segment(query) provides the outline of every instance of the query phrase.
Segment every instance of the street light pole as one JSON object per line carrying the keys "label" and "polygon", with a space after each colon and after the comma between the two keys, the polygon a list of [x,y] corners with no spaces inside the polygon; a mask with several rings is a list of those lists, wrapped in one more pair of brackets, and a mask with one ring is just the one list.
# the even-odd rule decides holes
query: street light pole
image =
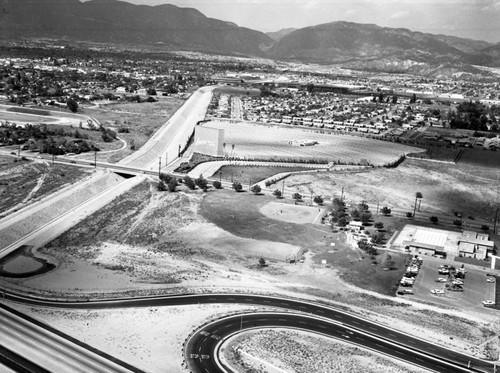
{"label": "street light pole", "polygon": [[161,171],[161,157],[159,157],[159,161],[158,172],[158,176],[160,179]]}

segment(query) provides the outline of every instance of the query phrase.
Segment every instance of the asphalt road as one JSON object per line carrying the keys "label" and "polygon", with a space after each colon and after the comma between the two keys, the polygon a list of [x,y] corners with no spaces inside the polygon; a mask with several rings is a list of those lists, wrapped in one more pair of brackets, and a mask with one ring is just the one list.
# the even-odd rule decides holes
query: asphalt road
{"label": "asphalt road", "polygon": [[3,346],[0,345],[0,372],[9,369],[14,372],[21,373],[50,373],[50,371],[32,362],[20,355]]}
{"label": "asphalt road", "polygon": [[[402,356],[396,352],[391,353],[399,358],[404,358],[411,363],[428,364],[438,364],[428,356],[441,361],[439,366],[446,367],[445,362],[451,362],[458,366],[467,367],[470,361],[474,369],[464,371],[479,372],[493,372],[493,364],[455,351],[444,348],[370,321],[337,309],[324,306],[318,303],[313,303],[295,300],[287,298],[255,295],[249,294],[192,294],[173,296],[158,296],[104,300],[72,301],[39,299],[5,292],[5,299],[36,306],[49,307],[83,309],[101,309],[135,307],[150,307],[201,304],[234,304],[259,305],[312,315],[320,317],[325,321],[307,321],[297,314],[291,315],[287,322],[295,328],[299,325],[301,329],[338,334],[340,329],[332,327],[331,322],[342,323],[344,327],[348,327],[357,332],[356,336],[360,338],[361,332],[369,334],[362,339],[372,348],[385,353],[394,349],[393,343],[399,346],[397,351],[406,351]],[[200,346],[203,352],[207,351],[203,345],[204,336],[201,329],[191,337],[189,344],[194,341],[194,349],[186,350],[188,358],[191,353],[198,354]],[[270,314],[269,320],[260,320],[258,326],[285,326],[283,322]],[[211,335],[215,334],[221,337],[230,334],[226,331],[217,334],[218,328],[211,330]],[[196,372],[205,372],[204,367],[194,367]],[[459,372],[455,366],[454,370],[436,370],[446,372]],[[416,353],[416,351],[426,354],[426,359]],[[187,358],[191,365],[197,360]],[[323,331],[317,324],[328,328]],[[202,337],[202,345],[197,342]],[[361,343],[355,339],[350,342]],[[375,344],[375,337],[380,338]],[[408,349],[415,351],[408,354]],[[248,326],[256,327],[249,322]],[[416,360],[418,356],[423,362]],[[405,345],[407,349],[400,350]],[[209,371],[211,373],[221,370]],[[215,355],[210,351],[210,356]]]}
{"label": "asphalt road", "polygon": [[194,372],[233,372],[231,368],[218,359],[221,343],[226,337],[241,331],[257,328],[292,328],[317,333],[358,345],[434,371],[446,373],[471,372],[467,367],[461,367],[450,360],[437,358],[430,354],[418,352],[419,347],[403,346],[361,331],[357,328],[353,328],[341,323],[337,323],[304,315],[285,313],[259,313],[233,316],[218,320],[202,328],[186,343],[185,352],[189,369]]}

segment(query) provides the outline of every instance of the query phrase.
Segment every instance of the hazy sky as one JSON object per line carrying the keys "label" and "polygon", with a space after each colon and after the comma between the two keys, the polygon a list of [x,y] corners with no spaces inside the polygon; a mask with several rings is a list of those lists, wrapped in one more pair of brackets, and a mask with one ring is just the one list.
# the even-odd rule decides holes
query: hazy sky
{"label": "hazy sky", "polygon": [[266,32],[291,27],[299,28],[339,20],[343,20],[361,23],[372,23],[382,26],[407,28],[411,30],[451,35],[500,43],[500,0],[125,0],[131,3],[149,5],[156,5],[168,3],[183,7],[193,7],[210,17],[232,22],[242,26]]}

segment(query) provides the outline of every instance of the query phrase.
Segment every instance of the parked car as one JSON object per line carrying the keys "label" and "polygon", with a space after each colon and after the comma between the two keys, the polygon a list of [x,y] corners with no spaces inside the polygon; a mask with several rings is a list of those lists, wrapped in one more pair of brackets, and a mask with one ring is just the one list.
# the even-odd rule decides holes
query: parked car
{"label": "parked car", "polygon": [[452,284],[457,285],[463,285],[464,283],[463,281],[459,279],[456,279],[452,281]]}
{"label": "parked car", "polygon": [[439,289],[432,289],[431,292],[433,294],[444,294],[444,291]]}
{"label": "parked car", "polygon": [[439,277],[438,279],[437,277],[435,281],[438,282],[443,283],[447,282],[447,279],[443,277]]}
{"label": "parked car", "polygon": [[495,305],[495,302],[491,300],[484,300],[486,301],[482,301],[482,304],[485,306],[491,306]]}
{"label": "parked car", "polygon": [[402,289],[398,291],[398,294],[403,295],[408,294],[413,295],[414,293],[414,291],[410,289]]}
{"label": "parked car", "polygon": [[494,277],[490,276],[488,276],[486,280],[488,283],[494,283],[496,281]]}

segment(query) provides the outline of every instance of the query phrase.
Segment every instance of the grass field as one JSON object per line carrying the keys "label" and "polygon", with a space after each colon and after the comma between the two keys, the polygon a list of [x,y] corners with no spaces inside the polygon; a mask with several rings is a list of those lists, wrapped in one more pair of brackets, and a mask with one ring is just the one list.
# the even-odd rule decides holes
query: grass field
{"label": "grass field", "polygon": [[[320,131],[300,128],[285,128],[277,126],[267,126],[255,124],[241,123],[211,122],[210,127],[221,128],[225,130],[225,143],[236,145],[231,152],[233,156],[265,159],[274,157],[316,159],[326,159],[330,161],[348,163],[352,162],[356,164],[364,161],[377,166],[388,164],[395,161],[404,154],[421,151],[420,149],[400,144],[387,142],[361,137],[321,133]],[[308,146],[296,146],[289,143],[298,140],[316,141],[318,145]]]}
{"label": "grass field", "polygon": [[462,150],[461,148],[457,148],[453,147],[454,148],[432,147],[428,147],[427,153],[422,153],[412,154],[413,157],[417,157],[419,158],[437,160],[441,161],[454,162],[457,158]]}
{"label": "grass field", "polygon": [[280,173],[299,171],[304,171],[305,169],[301,167],[275,167],[271,166],[267,167],[241,166],[222,166],[211,178],[220,179],[227,181],[239,181],[244,185],[249,183],[253,184],[266,179]]}
{"label": "grass field", "polygon": [[470,166],[475,167],[486,168],[490,168],[493,176],[498,175],[500,176],[500,151],[494,151],[483,149],[464,149],[463,153],[458,163],[462,167]]}
{"label": "grass field", "polygon": [[[386,258],[384,252],[372,259],[369,255],[364,256],[360,250],[352,248],[351,244],[346,243],[346,237],[342,234],[332,234],[329,226],[306,224],[299,224],[263,215],[260,209],[267,204],[279,201],[271,196],[258,196],[252,195],[247,192],[238,193],[233,190],[207,194],[201,205],[201,213],[205,218],[227,231],[241,237],[281,242],[299,246],[312,252],[314,263],[319,266],[324,258],[328,265],[346,281],[362,288],[389,295],[395,295],[395,286],[404,271],[404,263],[407,257],[406,255],[391,254],[395,269],[390,271],[383,271]],[[278,200],[290,206],[294,207],[292,200]],[[335,250],[330,244],[335,241]],[[265,251],[262,256],[266,257]]]}

